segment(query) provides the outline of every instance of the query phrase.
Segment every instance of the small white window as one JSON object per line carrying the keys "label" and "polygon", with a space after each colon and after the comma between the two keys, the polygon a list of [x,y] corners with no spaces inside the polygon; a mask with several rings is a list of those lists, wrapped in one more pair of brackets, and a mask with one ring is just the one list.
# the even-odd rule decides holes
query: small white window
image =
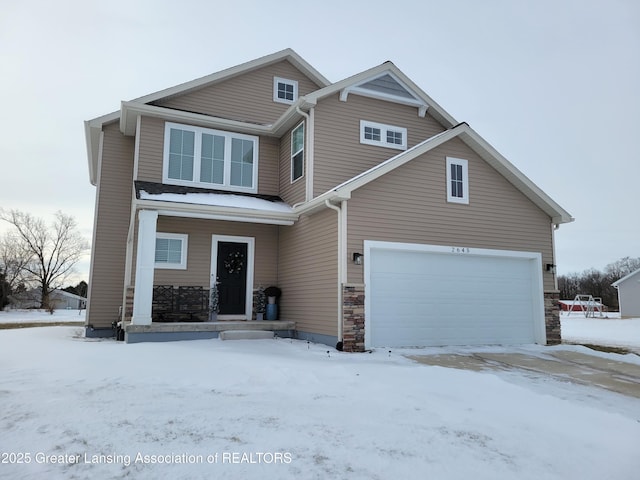
{"label": "small white window", "polygon": [[298,82],[294,80],[291,80],[278,77],[274,77],[274,93],[273,100],[276,102],[292,104],[297,100],[298,96]]}
{"label": "small white window", "polygon": [[447,198],[448,202],[456,203],[469,204],[468,168],[468,160],[447,157],[446,161],[447,179]]}
{"label": "small white window", "polygon": [[360,141],[361,143],[403,150],[407,150],[407,128],[399,127],[361,120],[360,123]]}
{"label": "small white window", "polygon": [[291,181],[292,183],[304,175],[304,124],[302,123],[291,132]]}
{"label": "small white window", "polygon": [[155,258],[155,268],[166,269],[187,269],[187,258],[188,234],[163,233],[157,232],[156,235]]}

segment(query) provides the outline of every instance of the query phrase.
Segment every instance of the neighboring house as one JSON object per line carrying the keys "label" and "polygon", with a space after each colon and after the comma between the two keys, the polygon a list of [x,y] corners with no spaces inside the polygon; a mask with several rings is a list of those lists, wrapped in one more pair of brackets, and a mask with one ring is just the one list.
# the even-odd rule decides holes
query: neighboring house
{"label": "neighboring house", "polygon": [[612,284],[618,291],[619,307],[621,318],[640,317],[640,269],[639,269],[620,279]]}
{"label": "neighboring house", "polygon": [[559,300],[560,311],[582,312],[591,309],[591,310],[604,311],[607,307],[600,302],[596,301],[587,301],[565,300]]}
{"label": "neighboring house", "polygon": [[[455,120],[390,61],[332,84],[293,51],[289,49],[121,104],[119,111],[85,122],[91,182],[97,187],[87,326],[87,336],[112,335],[112,323],[121,320],[127,342],[215,337],[224,328],[266,328],[355,352],[374,347],[467,344],[559,343],[560,337],[553,231],[573,218],[466,124]],[[280,288],[279,322],[252,322],[256,288],[273,285]],[[218,280],[220,305],[218,322],[167,324],[166,310],[172,308],[194,320],[205,320],[208,289]]]}
{"label": "neighboring house", "polygon": [[[82,309],[86,308],[87,299],[83,297],[62,290],[56,289],[49,293],[49,301],[53,309]],[[39,308],[41,304],[41,289],[35,288],[15,295],[11,297],[11,302],[14,308],[26,309],[29,308]]]}

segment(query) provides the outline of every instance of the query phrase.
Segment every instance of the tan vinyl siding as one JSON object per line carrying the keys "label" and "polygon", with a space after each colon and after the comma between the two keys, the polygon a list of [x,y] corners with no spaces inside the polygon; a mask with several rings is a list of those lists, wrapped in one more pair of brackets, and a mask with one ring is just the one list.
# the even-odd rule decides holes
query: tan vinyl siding
{"label": "tan vinyl siding", "polygon": [[[420,157],[355,191],[348,205],[348,255],[358,252],[363,253],[363,240],[373,240],[538,252],[542,253],[542,264],[553,263],[551,219],[457,138]],[[448,203],[446,189],[446,155],[469,160],[469,205]],[[363,283],[363,268],[348,261],[348,282]],[[554,289],[553,275],[544,273],[544,287],[547,291]]]}
{"label": "tan vinyl siding", "polygon": [[[212,235],[220,235],[250,237],[255,239],[254,287],[271,285],[277,281],[278,227],[273,225],[182,218],[178,217],[158,216],[157,232],[188,234],[187,270],[161,269],[155,269],[154,276],[154,285],[195,286],[202,286],[209,289],[211,276],[211,257]],[[134,278],[135,276],[135,259],[134,261]]]}
{"label": "tan vinyl siding", "polygon": [[[307,158],[307,146],[305,142],[304,158],[305,163],[303,176],[293,183],[291,181],[291,132],[301,123],[297,123],[293,128],[283,135],[280,141],[279,162],[279,179],[280,195],[283,200],[291,205],[305,201],[305,195],[307,168],[306,164]],[[306,143],[306,132],[305,134],[305,141]]]}
{"label": "tan vinyl siding", "polygon": [[124,285],[126,242],[128,233],[132,193],[132,180],[134,143],[133,138],[125,137],[119,132],[118,123],[104,126],[104,139],[97,191],[96,220],[92,244],[92,265],[89,284],[89,300],[86,323],[96,328],[111,328],[113,322],[118,320],[119,308],[122,304]]}
{"label": "tan vinyl siding", "polygon": [[[162,183],[165,124],[165,120],[149,117],[142,117],[141,121],[138,164],[138,173],[137,180]],[[280,147],[278,139],[264,136],[259,138],[258,155],[258,193],[268,195],[278,195],[278,185],[279,179],[278,175]],[[193,185],[199,187],[203,185]]]}
{"label": "tan vinyl siding", "polygon": [[165,120],[152,117],[142,117],[139,135],[138,160],[138,165],[137,180],[162,183],[163,171],[163,157],[165,124]]}
{"label": "tan vinyl siding", "polygon": [[299,97],[320,88],[285,59],[275,64],[264,67],[224,81],[220,83],[172,98],[155,102],[155,105],[214,116],[229,119],[266,124],[271,124],[285,112],[290,105],[273,101],[273,85],[275,76],[298,81],[298,91]]}
{"label": "tan vinyl siding", "polygon": [[324,210],[314,215],[304,216],[293,226],[280,228],[280,249],[279,286],[282,290],[282,296],[280,301],[281,319],[295,321],[297,331],[337,336],[338,275],[337,266],[337,213],[332,210]]}
{"label": "tan vinyl siding", "polygon": [[353,94],[348,96],[347,102],[341,102],[337,94],[318,103],[315,112],[314,181],[314,196],[319,195],[389,158],[401,153],[401,150],[364,144],[360,144],[360,121],[363,120],[400,127],[407,128],[407,140],[408,148],[444,130],[428,113],[424,119],[419,117],[417,108],[365,97]]}

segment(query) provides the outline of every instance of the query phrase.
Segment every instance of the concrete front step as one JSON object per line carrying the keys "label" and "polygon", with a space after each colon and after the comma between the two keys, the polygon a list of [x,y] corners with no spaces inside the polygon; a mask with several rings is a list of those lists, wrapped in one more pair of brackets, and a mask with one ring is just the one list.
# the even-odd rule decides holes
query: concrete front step
{"label": "concrete front step", "polygon": [[274,339],[274,331],[247,330],[229,330],[227,331],[220,331],[219,336],[220,340],[244,340],[267,339]]}

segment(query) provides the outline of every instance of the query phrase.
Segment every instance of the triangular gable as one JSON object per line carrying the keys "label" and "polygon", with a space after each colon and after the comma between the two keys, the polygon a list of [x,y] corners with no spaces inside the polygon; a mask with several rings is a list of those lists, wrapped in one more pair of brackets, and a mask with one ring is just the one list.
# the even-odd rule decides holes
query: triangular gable
{"label": "triangular gable", "polygon": [[157,101],[164,98],[179,95],[224,81],[279,62],[283,60],[287,60],[316,84],[321,88],[331,84],[328,80],[294,51],[289,48],[212,74],[200,78],[132,100],[137,103],[148,103]]}
{"label": "triangular gable", "polygon": [[446,128],[450,128],[457,124],[457,121],[391,62],[387,61],[382,64],[362,72],[306,95],[307,101],[316,102],[321,99],[339,92],[341,101],[348,101],[348,94],[356,94],[417,107],[419,116],[424,116],[428,109],[431,116]]}
{"label": "triangular gable", "polygon": [[427,139],[411,148],[381,163],[326,192],[299,209],[301,213],[305,210],[312,210],[324,202],[336,199],[349,199],[353,191],[373,181],[454,138],[458,138],[482,158],[551,218],[554,224],[568,223],[574,220],[571,215],[547,195],[512,164],[483,139],[466,123],[461,123],[452,128]]}

